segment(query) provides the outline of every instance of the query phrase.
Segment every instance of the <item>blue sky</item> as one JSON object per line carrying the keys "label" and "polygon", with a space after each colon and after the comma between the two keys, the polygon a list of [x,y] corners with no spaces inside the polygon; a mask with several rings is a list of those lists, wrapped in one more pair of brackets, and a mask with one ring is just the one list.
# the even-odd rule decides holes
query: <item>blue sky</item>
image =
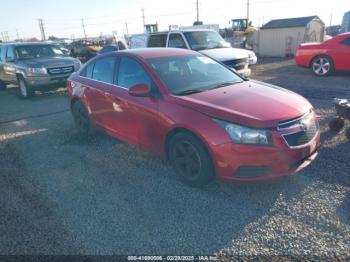
{"label": "blue sky", "polygon": [[[195,0],[101,0],[97,1],[87,0],[61,0],[57,1],[47,0],[1,0],[0,32],[8,31],[11,40],[15,38],[17,29],[21,37],[28,37],[35,36],[40,38],[40,33],[38,25],[38,18],[43,18],[46,29],[46,35],[83,37],[83,30],[81,26],[81,17],[85,20],[87,36],[97,36],[101,33],[106,34],[116,31],[121,35],[126,32],[126,22],[130,33],[142,33],[142,27],[141,8],[145,9],[146,23],[154,23],[158,22],[160,29],[167,29],[170,24],[185,25],[191,25],[196,18],[195,7]],[[272,19],[314,15],[319,15],[328,26],[332,14],[332,24],[339,24],[345,11],[350,11],[350,1],[344,0],[251,0],[250,15],[255,26],[265,23]],[[200,19],[207,23],[217,23],[222,27],[226,26],[229,20],[246,16],[246,0],[200,0]]]}

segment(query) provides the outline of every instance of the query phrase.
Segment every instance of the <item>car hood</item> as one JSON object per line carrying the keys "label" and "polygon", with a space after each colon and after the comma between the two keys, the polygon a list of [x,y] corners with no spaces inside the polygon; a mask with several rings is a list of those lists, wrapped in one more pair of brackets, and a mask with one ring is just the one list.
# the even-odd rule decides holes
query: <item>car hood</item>
{"label": "car hood", "polygon": [[67,57],[51,57],[47,58],[39,58],[22,60],[21,63],[30,67],[56,67],[69,66],[74,65],[74,62],[77,61],[75,58]]}
{"label": "car hood", "polygon": [[212,58],[216,60],[221,62],[224,61],[239,59],[248,58],[249,54],[249,51],[243,49],[235,48],[214,48],[216,49],[212,49],[200,50],[199,52]]}
{"label": "car hood", "polygon": [[175,96],[176,102],[208,115],[212,117],[247,126],[257,128],[276,128],[279,122],[295,118],[304,114],[309,111],[312,107],[306,99],[299,95],[286,89],[256,81],[246,81],[221,88],[211,90],[186,96]]}

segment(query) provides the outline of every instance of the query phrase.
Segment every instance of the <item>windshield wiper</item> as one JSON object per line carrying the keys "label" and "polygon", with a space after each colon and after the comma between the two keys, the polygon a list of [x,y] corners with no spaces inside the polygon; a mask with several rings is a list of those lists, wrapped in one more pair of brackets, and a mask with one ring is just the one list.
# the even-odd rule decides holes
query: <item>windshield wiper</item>
{"label": "windshield wiper", "polygon": [[183,95],[187,95],[197,93],[203,92],[203,90],[195,89],[188,89],[190,90],[186,90],[179,92],[175,93],[175,95],[181,95],[179,96]]}
{"label": "windshield wiper", "polygon": [[215,89],[227,86],[237,84],[242,82],[237,81],[239,82],[234,81],[236,82],[227,82],[221,83],[213,87],[208,89],[209,90]]}

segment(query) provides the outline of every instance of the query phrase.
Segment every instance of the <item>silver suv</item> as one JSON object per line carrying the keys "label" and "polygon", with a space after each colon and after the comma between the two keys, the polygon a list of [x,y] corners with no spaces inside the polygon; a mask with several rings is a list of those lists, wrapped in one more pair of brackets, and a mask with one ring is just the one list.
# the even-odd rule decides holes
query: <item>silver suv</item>
{"label": "silver suv", "polygon": [[65,56],[61,50],[55,45],[47,43],[12,43],[8,44],[0,44],[0,89],[5,89],[7,84],[18,84],[19,93],[23,98],[27,98],[33,95],[36,89],[45,89],[54,86],[59,86],[65,83],[68,77],[74,72],[80,69],[81,64],[79,60],[74,58]]}

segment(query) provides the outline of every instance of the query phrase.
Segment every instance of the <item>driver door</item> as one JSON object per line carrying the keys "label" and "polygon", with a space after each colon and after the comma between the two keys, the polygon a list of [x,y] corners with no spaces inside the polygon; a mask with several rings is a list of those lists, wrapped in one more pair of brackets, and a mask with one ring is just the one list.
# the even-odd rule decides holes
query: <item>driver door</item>
{"label": "driver door", "polygon": [[111,88],[111,92],[115,105],[114,104],[113,118],[118,125],[117,131],[119,136],[124,140],[130,143],[136,144],[146,149],[153,149],[155,141],[159,140],[157,136],[160,125],[161,119],[158,115],[158,98],[151,95],[147,97],[136,97],[129,95],[128,90],[135,85],[141,83],[147,84],[153,90],[152,93],[156,93],[158,90],[151,78],[143,66],[133,58],[126,56],[120,56],[118,75],[115,85]]}

